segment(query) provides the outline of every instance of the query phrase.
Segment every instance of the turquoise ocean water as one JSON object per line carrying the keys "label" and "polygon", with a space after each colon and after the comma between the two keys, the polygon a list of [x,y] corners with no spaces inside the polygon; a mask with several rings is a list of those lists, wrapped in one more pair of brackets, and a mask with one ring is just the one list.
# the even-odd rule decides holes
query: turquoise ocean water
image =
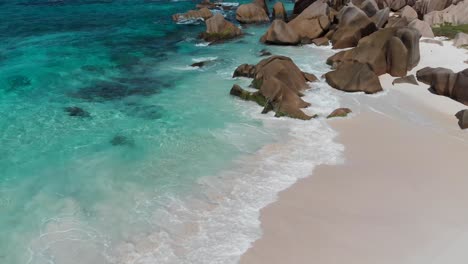
{"label": "turquoise ocean water", "polygon": [[[258,210],[275,199],[276,193],[309,173],[315,165],[336,160],[341,147],[332,142],[335,133],[319,120],[306,122],[262,116],[257,106],[230,97],[227,92],[235,82],[248,86],[248,80],[230,78],[238,64],[259,62],[258,52],[264,47],[257,41],[267,26],[253,26],[245,28],[246,36],[224,44],[208,46],[196,37],[205,29],[203,24],[177,25],[171,21],[171,15],[194,8],[195,1],[93,1],[1,0],[0,8],[0,263],[235,263],[239,256],[259,234]],[[270,47],[271,52],[292,56],[303,69],[318,74],[325,72],[323,60],[332,53],[329,49]],[[324,84],[318,84],[310,100],[316,100],[312,111],[325,113],[338,104],[335,97],[330,95]],[[68,107],[80,107],[88,113],[84,116],[71,116],[64,109]],[[214,60],[204,68],[193,68],[188,65],[201,60]],[[230,20],[235,15],[231,12],[224,12]],[[304,145],[303,139],[314,140]],[[278,142],[291,142],[284,146]]]}

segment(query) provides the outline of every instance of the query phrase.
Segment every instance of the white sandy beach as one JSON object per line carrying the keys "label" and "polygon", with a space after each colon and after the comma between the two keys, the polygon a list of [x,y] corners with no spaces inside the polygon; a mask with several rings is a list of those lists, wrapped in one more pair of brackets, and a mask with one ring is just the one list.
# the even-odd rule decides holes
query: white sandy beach
{"label": "white sandy beach", "polygon": [[[310,177],[301,180],[279,195],[278,201],[263,209],[261,215],[263,236],[253,244],[240,261],[245,264],[280,263],[358,264],[395,263],[405,264],[468,263],[468,223],[468,172],[466,165],[468,154],[468,131],[459,130],[454,113],[467,107],[448,98],[431,94],[427,85],[396,84],[392,86],[393,77],[386,75],[379,77],[386,92],[382,95],[342,94],[342,106],[351,108],[354,114],[347,118],[330,120],[330,125],[339,132],[338,141],[345,145],[345,162],[340,166],[319,166]],[[456,72],[468,67],[464,62],[468,57],[465,49],[455,49],[447,40],[442,47],[435,44],[421,43],[421,62],[409,75],[426,66],[450,68]]]}

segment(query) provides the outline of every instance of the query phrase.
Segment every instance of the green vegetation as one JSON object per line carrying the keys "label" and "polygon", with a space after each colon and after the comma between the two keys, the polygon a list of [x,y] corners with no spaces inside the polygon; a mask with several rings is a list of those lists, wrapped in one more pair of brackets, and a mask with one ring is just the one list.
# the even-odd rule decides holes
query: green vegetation
{"label": "green vegetation", "polygon": [[432,28],[435,35],[438,36],[444,36],[453,39],[457,33],[461,32],[466,33],[468,34],[468,24],[458,25],[446,24],[445,24]]}

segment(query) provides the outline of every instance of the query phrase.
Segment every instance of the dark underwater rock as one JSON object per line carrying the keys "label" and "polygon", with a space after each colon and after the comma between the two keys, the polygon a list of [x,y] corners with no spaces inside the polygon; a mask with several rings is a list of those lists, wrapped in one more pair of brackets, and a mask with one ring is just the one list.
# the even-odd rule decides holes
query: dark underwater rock
{"label": "dark underwater rock", "polygon": [[9,85],[9,90],[15,90],[19,88],[26,87],[31,85],[31,81],[28,77],[21,75],[15,75],[7,78],[7,81]]}
{"label": "dark underwater rock", "polygon": [[154,120],[162,118],[164,109],[160,106],[156,105],[146,105],[136,104],[130,103],[132,104],[127,104],[124,110],[122,111],[127,115],[133,117],[140,118],[148,120]]}
{"label": "dark underwater rock", "polygon": [[75,92],[71,94],[71,96],[77,98],[89,101],[100,102],[106,101],[119,100],[131,96],[149,96],[158,93],[159,89],[153,85],[146,83],[146,79],[141,80],[139,79],[130,79],[128,80],[120,80],[124,81],[134,82],[143,81],[143,85],[134,87],[117,82],[103,81],[99,82],[92,86],[82,88]]}
{"label": "dark underwater rock", "polygon": [[113,146],[133,146],[134,144],[134,140],[126,136],[122,135],[115,135],[110,142]]}
{"label": "dark underwater rock", "polygon": [[68,116],[79,117],[90,117],[90,113],[79,107],[75,107],[75,106],[73,107],[65,107],[64,110],[66,112],[70,115]]}

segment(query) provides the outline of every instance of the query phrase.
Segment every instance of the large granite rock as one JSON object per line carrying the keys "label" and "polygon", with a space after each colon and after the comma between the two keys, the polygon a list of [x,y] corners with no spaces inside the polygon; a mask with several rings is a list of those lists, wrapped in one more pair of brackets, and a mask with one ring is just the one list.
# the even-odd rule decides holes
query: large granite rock
{"label": "large granite rock", "polygon": [[407,1],[405,0],[388,0],[386,1],[389,8],[393,11],[398,11],[403,8],[403,7],[407,5]]}
{"label": "large granite rock", "polygon": [[330,22],[328,16],[320,15],[322,16],[311,18],[306,18],[298,17],[288,23],[291,29],[299,35],[299,37],[303,43],[311,43],[313,39],[323,36],[329,28]]}
{"label": "large granite rock", "polygon": [[269,17],[269,11],[268,6],[266,2],[266,0],[253,0],[253,3],[261,7],[265,12]]}
{"label": "large granite rock", "polygon": [[427,22],[419,20],[420,19],[416,19],[409,23],[408,27],[413,28],[417,30],[421,33],[422,37],[434,38],[434,34],[431,27]]}
{"label": "large granite rock", "polygon": [[419,42],[420,34],[416,30],[408,28],[386,28],[378,31],[360,40],[356,48],[340,52],[328,58],[327,63],[336,67],[344,62],[359,62],[363,64],[368,64],[374,73],[378,75],[388,73],[393,76],[402,77],[406,75],[407,71],[416,66],[419,61]]}
{"label": "large granite rock", "polygon": [[377,75],[371,69],[367,63],[351,62],[345,62],[340,64],[336,70],[326,73],[325,76],[327,83],[333,88],[347,92],[364,92],[368,94],[376,93],[382,91],[382,88]]}
{"label": "large granite rock", "polygon": [[401,17],[406,18],[407,21],[410,22],[418,18],[418,14],[417,13],[413,8],[409,6],[406,6],[400,10]]}
{"label": "large granite rock", "polygon": [[347,108],[340,108],[336,109],[331,113],[327,116],[327,118],[344,117],[345,117],[352,112],[351,109]]}
{"label": "large granite rock", "polygon": [[434,11],[439,11],[444,9],[448,7],[452,4],[452,0],[417,0],[414,5],[415,10],[421,15],[421,17],[425,15]]}
{"label": "large granite rock", "polygon": [[365,12],[367,16],[371,17],[375,15],[379,9],[379,8],[376,1],[374,0],[363,0],[365,1],[358,0],[354,0],[353,3],[363,11]]}
{"label": "large granite rock", "polygon": [[459,47],[465,46],[468,45],[468,34],[460,32],[458,32],[453,41],[454,46]]}
{"label": "large granite rock", "polygon": [[461,129],[468,129],[468,109],[467,109],[459,111],[455,116],[459,120],[458,123]]}
{"label": "large granite rock", "polygon": [[430,89],[436,94],[449,97],[463,104],[468,105],[468,68],[458,73],[454,73],[452,70],[444,68],[435,68],[427,67],[416,72],[417,80],[424,83],[430,85]]}
{"label": "large granite rock", "polygon": [[236,12],[236,20],[240,22],[241,23],[249,24],[256,23],[262,23],[269,22],[270,20],[267,14],[263,8],[259,5],[254,3],[251,3],[247,4],[243,4],[239,6]]}
{"label": "large granite rock", "polygon": [[287,14],[287,13],[284,6],[282,2],[276,2],[274,6],[273,7],[273,19],[278,19],[282,20],[286,22],[288,21]]}
{"label": "large granite rock", "polygon": [[338,49],[352,47],[356,46],[359,40],[364,37],[369,35],[377,30],[376,25],[372,21],[363,11],[356,7],[352,6],[348,6],[343,8],[338,16],[339,23],[338,28],[331,39],[332,45],[333,43],[333,48]]}
{"label": "large granite rock", "polygon": [[206,26],[207,28],[206,32],[202,33],[201,36],[205,41],[212,42],[217,42],[226,40],[234,38],[242,35],[242,31],[240,29],[230,22],[225,20],[221,14],[216,14],[211,18],[206,21]]}
{"label": "large granite rock", "polygon": [[210,18],[213,16],[211,11],[207,8],[203,8],[199,10],[191,10],[186,13],[180,14],[176,14],[172,16],[172,19],[177,22],[183,22],[193,20],[205,20]]}
{"label": "large granite rock", "polygon": [[[259,62],[254,68],[254,79],[251,85],[258,90],[258,93],[250,93],[238,87],[231,88],[231,94],[235,95],[247,100],[251,100],[255,101],[264,107],[262,114],[273,110],[277,116],[287,116],[304,120],[311,119],[313,116],[306,115],[301,109],[309,106],[310,104],[301,99],[302,92],[310,87],[306,84],[310,78],[308,74],[303,73],[294,63],[290,58],[282,56],[273,56]],[[258,95],[265,99],[258,99]],[[241,66],[245,69],[247,67]]]}
{"label": "large granite rock", "polygon": [[291,45],[296,45],[300,43],[312,43],[313,40],[322,36],[328,31],[331,23],[329,17],[329,7],[324,0],[319,0],[315,2],[287,24],[283,21],[275,20],[261,39],[261,41],[268,44]]}
{"label": "large granite rock", "polygon": [[294,20],[309,19],[315,18],[321,16],[328,16],[330,13],[330,9],[327,3],[327,0],[316,0],[309,6],[296,16]]}
{"label": "large granite rock", "polygon": [[429,13],[424,16],[424,21],[431,25],[438,25],[448,23],[453,25],[468,24],[468,0],[463,0],[465,1],[460,2],[455,5],[451,5],[445,9],[440,11],[436,11]]}
{"label": "large granite rock", "polygon": [[399,84],[408,84],[419,85],[419,83],[417,81],[415,76],[414,75],[410,75],[408,76],[403,77],[399,78],[396,78],[392,83],[392,85]]}
{"label": "large granite rock", "polygon": [[301,40],[299,36],[295,31],[290,25],[281,20],[274,20],[273,22],[261,39],[262,42],[267,44],[286,45],[295,45],[299,44]]}

